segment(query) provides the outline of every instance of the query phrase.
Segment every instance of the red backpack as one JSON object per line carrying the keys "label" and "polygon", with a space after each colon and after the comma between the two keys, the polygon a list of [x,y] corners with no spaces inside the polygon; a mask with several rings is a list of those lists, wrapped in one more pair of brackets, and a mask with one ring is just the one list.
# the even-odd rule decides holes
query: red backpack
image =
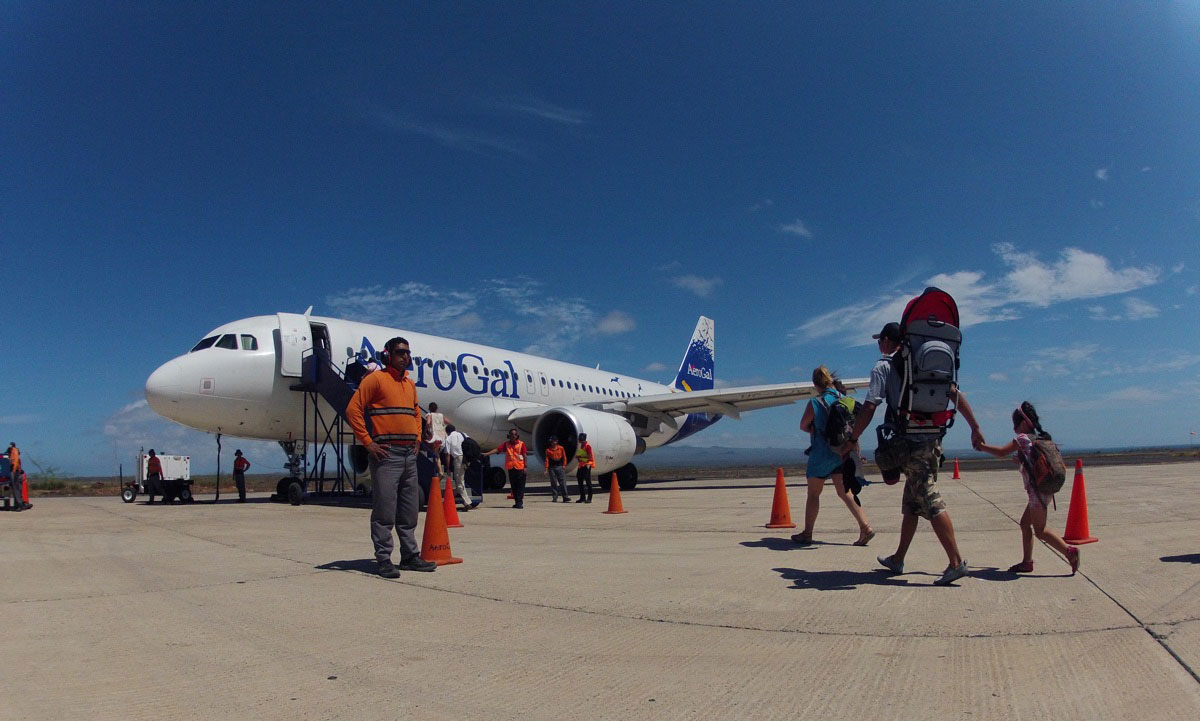
{"label": "red backpack", "polygon": [[898,407],[890,408],[893,422],[904,436],[937,435],[940,439],[953,424],[956,410],[953,406],[957,393],[957,374],[960,363],[961,335],[957,305],[949,294],[935,287],[929,287],[907,304],[900,322],[901,336],[900,349],[893,358],[901,379]]}

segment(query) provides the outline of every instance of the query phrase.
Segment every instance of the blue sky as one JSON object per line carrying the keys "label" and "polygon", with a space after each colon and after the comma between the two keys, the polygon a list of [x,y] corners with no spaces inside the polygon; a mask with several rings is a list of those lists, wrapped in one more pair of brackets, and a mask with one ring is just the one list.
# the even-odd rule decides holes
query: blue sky
{"label": "blue sky", "polygon": [[[18,441],[29,459],[73,474],[109,473],[143,444],[210,459],[213,440],[156,418],[141,397],[147,375],[221,323],[252,315],[305,310],[461,337],[661,380],[672,378],[698,314],[716,320],[718,379],[730,384],[805,380],[819,362],[849,377],[865,376],[877,354],[869,336],[928,283],[955,293],[966,325],[962,378],[991,438],[1005,439],[1012,405],[1032,399],[1056,438],[1073,448],[1188,443],[1200,400],[1200,3],[1059,3],[439,3],[5,3],[0,12],[0,239],[6,272],[0,439]],[[723,422],[688,442],[702,445],[801,446],[798,406]],[[965,427],[952,430],[948,446],[967,446]],[[245,443],[274,465],[279,452]]]}

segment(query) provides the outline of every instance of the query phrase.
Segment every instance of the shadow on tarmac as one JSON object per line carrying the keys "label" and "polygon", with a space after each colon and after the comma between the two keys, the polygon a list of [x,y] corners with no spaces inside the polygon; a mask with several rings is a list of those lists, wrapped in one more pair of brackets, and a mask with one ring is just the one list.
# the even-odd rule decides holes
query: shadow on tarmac
{"label": "shadow on tarmac", "polygon": [[[791,588],[827,591],[852,590],[863,584],[915,587],[934,584],[910,583],[906,578],[913,576],[925,576],[936,580],[941,574],[911,571],[902,575],[893,575],[887,570],[880,568],[867,571],[833,570],[813,571],[791,568],[775,568],[782,578],[793,582]],[[965,581],[974,579],[986,581],[1012,581],[1021,578],[1018,574],[992,567],[972,567],[968,578],[954,583],[949,587],[954,587]]]}
{"label": "shadow on tarmac", "polygon": [[316,567],[319,570],[327,570],[346,571],[363,573],[372,576],[377,575],[377,561],[373,558],[365,559],[341,560],[320,565]]}
{"label": "shadow on tarmac", "polygon": [[782,578],[794,582],[790,588],[826,591],[852,590],[863,584],[878,585],[905,586],[924,585],[912,583],[883,569],[864,571],[834,570],[820,571],[810,571],[792,568],[775,568],[774,571],[780,574]]}
{"label": "shadow on tarmac", "polygon": [[1164,562],[1179,563],[1200,563],[1200,553],[1194,553],[1171,556],[1165,556],[1160,558],[1160,561]]}
{"label": "shadow on tarmac", "polygon": [[853,543],[843,543],[814,540],[810,545],[800,546],[788,537],[764,537],[758,541],[743,541],[740,545],[751,548],[765,548],[776,551],[801,551],[812,550],[820,546],[853,546]]}

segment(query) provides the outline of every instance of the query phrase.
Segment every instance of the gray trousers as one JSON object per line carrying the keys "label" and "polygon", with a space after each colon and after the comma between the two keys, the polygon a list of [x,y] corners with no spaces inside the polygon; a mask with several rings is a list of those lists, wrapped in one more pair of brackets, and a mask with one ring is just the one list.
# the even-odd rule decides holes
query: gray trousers
{"label": "gray trousers", "polygon": [[392,532],[393,526],[400,541],[401,561],[420,555],[420,548],[414,536],[418,518],[419,490],[415,452],[393,446],[385,447],[391,455],[380,462],[373,457],[368,461],[373,487],[372,493],[373,507],[370,522],[371,535],[377,561],[390,560],[393,549]]}
{"label": "gray trousers", "polygon": [[472,495],[465,485],[465,469],[464,456],[450,456],[452,469],[453,487],[454,491],[462,498],[464,505],[470,506],[472,502]]}
{"label": "gray trousers", "polygon": [[552,492],[559,494],[565,499],[569,499],[566,483],[565,467],[561,466],[551,466],[548,470]]}

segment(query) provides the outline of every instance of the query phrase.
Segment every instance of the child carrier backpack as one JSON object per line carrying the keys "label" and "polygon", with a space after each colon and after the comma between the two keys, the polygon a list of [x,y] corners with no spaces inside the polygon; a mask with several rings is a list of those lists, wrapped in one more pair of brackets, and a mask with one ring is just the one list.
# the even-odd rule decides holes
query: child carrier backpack
{"label": "child carrier backpack", "polygon": [[826,421],[823,436],[831,449],[837,449],[849,442],[853,429],[855,421],[854,413],[855,399],[848,396],[842,396],[835,402],[829,405],[822,397],[819,401],[826,411]]}
{"label": "child carrier backpack", "polygon": [[1061,490],[1065,482],[1066,474],[1065,464],[1057,445],[1051,440],[1047,438],[1034,438],[1027,458],[1025,454],[1019,454],[1022,463],[1026,470],[1031,483],[1042,494],[1054,494]]}
{"label": "child carrier backpack", "polygon": [[900,322],[901,337],[900,348],[893,358],[901,379],[898,407],[888,409],[893,415],[892,420],[901,434],[910,437],[942,437],[952,425],[956,411],[952,404],[956,399],[957,375],[960,363],[961,332],[959,328],[959,313],[954,299],[946,292],[934,287],[929,287],[907,305]]}

